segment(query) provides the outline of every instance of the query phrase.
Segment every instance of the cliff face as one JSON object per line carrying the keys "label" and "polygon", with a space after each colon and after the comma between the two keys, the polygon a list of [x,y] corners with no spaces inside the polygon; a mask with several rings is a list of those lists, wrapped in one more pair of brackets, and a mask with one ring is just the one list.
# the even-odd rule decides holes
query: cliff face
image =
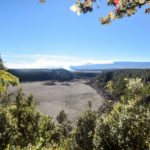
{"label": "cliff face", "polygon": [[55,80],[64,81],[68,81],[73,79],[73,74],[70,72],[64,69],[9,69],[9,73],[10,71],[11,73],[19,78],[21,82],[34,81],[38,81]]}

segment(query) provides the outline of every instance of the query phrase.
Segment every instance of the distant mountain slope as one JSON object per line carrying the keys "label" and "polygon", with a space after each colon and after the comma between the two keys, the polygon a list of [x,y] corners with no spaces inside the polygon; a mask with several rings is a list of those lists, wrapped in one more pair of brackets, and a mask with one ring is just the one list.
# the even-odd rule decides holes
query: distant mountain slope
{"label": "distant mountain slope", "polygon": [[71,72],[64,69],[9,69],[9,73],[10,71],[11,73],[19,78],[21,82],[32,81],[38,81],[53,80],[65,81],[73,79],[73,74]]}
{"label": "distant mountain slope", "polygon": [[111,69],[150,69],[150,62],[115,62],[111,64],[90,64],[79,66],[71,66],[71,69],[76,70],[96,70]]}

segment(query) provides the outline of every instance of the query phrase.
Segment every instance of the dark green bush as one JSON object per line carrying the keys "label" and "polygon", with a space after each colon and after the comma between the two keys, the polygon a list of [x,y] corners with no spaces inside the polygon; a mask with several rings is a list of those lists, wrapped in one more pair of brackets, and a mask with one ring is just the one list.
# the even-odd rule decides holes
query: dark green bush
{"label": "dark green bush", "polygon": [[86,111],[82,117],[80,117],[77,123],[77,128],[75,134],[76,143],[77,143],[79,149],[86,150],[92,150],[94,147],[93,142],[94,132],[96,124],[97,115],[95,111],[93,111],[90,109]]}

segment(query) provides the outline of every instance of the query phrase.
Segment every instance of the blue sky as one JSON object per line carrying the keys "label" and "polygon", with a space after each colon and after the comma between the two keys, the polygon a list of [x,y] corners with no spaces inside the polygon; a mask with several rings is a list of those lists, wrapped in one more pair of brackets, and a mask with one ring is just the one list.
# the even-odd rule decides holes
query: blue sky
{"label": "blue sky", "polygon": [[22,68],[63,67],[67,68],[70,65],[76,65],[88,63],[109,63],[115,61],[150,61],[150,15],[144,15],[144,9],[140,9],[137,14],[131,17],[115,21],[110,25],[103,26],[99,23],[98,18],[103,15],[107,14],[108,10],[106,5],[100,1],[100,10],[95,7],[94,12],[79,16],[70,11],[70,6],[75,3],[75,0],[49,0],[44,4],[40,4],[38,0],[0,0],[0,51],[7,67],[14,68]]}

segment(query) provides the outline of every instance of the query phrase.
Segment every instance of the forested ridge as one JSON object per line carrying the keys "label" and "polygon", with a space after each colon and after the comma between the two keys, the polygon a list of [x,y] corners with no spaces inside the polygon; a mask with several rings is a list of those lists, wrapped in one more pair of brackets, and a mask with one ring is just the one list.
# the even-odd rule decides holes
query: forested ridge
{"label": "forested ridge", "polygon": [[108,93],[111,94],[116,98],[119,98],[124,95],[126,94],[127,85],[129,81],[130,80],[142,82],[143,86],[149,85],[150,81],[150,69],[124,69],[120,70],[104,71],[101,74],[97,75],[97,76],[94,80],[92,84],[94,84],[98,89],[102,89],[106,92],[110,92]]}
{"label": "forested ridge", "polygon": [[22,90],[19,90],[13,99],[11,94],[7,92],[7,87],[10,85],[14,86],[18,85],[18,78],[7,72],[6,68],[2,67],[0,73],[0,82],[1,80],[0,89],[1,89],[0,94],[0,148],[1,150],[8,149],[6,150],[20,149],[29,150],[27,149],[40,150],[44,149],[51,150],[150,150],[150,128],[149,124],[150,120],[150,70],[126,70],[110,71],[99,74],[94,81],[100,89],[102,88],[113,94],[118,100],[114,102],[110,99],[106,100],[102,107],[97,111],[92,111],[92,102],[89,102],[89,106],[87,110],[77,121],[78,122],[72,124],[68,119],[64,109],[60,112],[56,118],[57,122],[56,122],[49,116],[45,116],[39,111],[34,103],[34,99],[32,95],[28,97],[24,95]]}
{"label": "forested ridge", "polygon": [[8,71],[19,78],[21,83],[22,82],[39,81],[54,80],[63,81],[68,81],[73,79],[73,74],[71,72],[64,69],[9,69]]}
{"label": "forested ridge", "polygon": [[97,77],[95,76],[99,73],[95,72],[91,72],[77,71],[69,71],[65,69],[9,69],[8,71],[12,74],[16,76],[20,79],[20,82],[24,82],[41,81],[51,80],[64,81],[69,81],[74,79],[85,78],[90,78]]}

